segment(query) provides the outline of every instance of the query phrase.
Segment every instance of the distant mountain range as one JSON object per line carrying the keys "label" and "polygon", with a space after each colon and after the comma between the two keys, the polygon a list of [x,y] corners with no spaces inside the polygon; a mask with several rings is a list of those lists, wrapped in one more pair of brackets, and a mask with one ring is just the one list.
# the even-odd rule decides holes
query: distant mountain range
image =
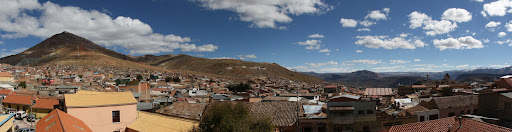
{"label": "distant mountain range", "polygon": [[193,73],[202,73],[208,75],[216,75],[234,78],[241,80],[246,80],[258,78],[265,78],[269,77],[276,78],[282,78],[297,81],[322,83],[322,80],[311,76],[291,71],[275,63],[262,63],[252,62],[230,59],[209,59],[189,56],[184,54],[176,55],[162,55],[158,56],[152,55],[147,55],[136,57],[125,55],[108,49],[94,43],[86,39],[68,32],[63,32],[53,36],[34,46],[20,53],[6,57],[0,58],[0,63],[5,63],[13,65],[28,65],[33,66],[62,64],[63,65],[79,65],[113,67],[136,68],[163,71],[181,71]]}

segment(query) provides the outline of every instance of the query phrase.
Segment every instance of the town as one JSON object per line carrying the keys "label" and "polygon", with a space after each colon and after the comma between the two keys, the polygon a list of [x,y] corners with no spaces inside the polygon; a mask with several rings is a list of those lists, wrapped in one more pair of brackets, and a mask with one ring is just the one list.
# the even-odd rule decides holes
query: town
{"label": "town", "polygon": [[392,88],[355,88],[333,83],[311,84],[281,79],[257,79],[244,82],[237,82],[226,79],[193,74],[164,72],[139,69],[104,67],[76,66],[55,65],[51,66],[14,66],[2,63],[0,72],[2,108],[3,112],[1,130],[66,131],[190,131],[201,124],[205,117],[215,105],[223,103],[235,103],[245,104],[250,115],[270,118],[272,131],[334,132],[343,131],[437,131],[512,131],[512,91],[512,76],[504,76],[491,82],[481,83],[457,83],[447,74],[443,80],[424,80],[422,84],[417,84],[406,86],[402,85]]}

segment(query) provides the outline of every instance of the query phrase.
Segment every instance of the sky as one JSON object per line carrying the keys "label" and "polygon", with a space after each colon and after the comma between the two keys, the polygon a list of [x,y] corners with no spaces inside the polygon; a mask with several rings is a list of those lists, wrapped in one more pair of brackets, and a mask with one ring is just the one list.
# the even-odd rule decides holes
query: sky
{"label": "sky", "polygon": [[83,37],[115,51],[134,56],[149,54],[159,55],[166,54],[186,54],[199,57],[217,59],[238,59],[248,61],[277,63],[289,69],[307,72],[331,73],[350,72],[361,70],[369,70],[379,72],[433,72],[481,68],[499,68],[511,66],[512,58],[509,54],[512,49],[512,0],[358,0],[151,0],[125,0],[121,1],[109,0],[0,0],[0,57],[19,53],[60,32],[67,31]]}

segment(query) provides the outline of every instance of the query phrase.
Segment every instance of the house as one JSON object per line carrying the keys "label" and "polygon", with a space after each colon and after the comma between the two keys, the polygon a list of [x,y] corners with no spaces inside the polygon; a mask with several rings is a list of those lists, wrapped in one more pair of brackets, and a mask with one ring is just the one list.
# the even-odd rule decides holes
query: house
{"label": "house", "polygon": [[365,96],[370,97],[377,96],[375,97],[390,96],[394,95],[394,92],[392,88],[366,88],[364,94]]}
{"label": "house", "polygon": [[152,88],[150,94],[156,96],[162,96],[169,95],[171,93],[172,89],[164,88]]}
{"label": "house", "polygon": [[36,116],[36,118],[41,118],[47,115],[50,111],[54,109],[55,105],[59,105],[59,101],[55,99],[41,99],[37,97],[33,96],[25,95],[15,95],[11,94],[6,97],[2,102],[4,108],[10,108],[15,109],[19,111],[24,111],[28,113],[30,112],[30,105],[32,104],[32,100],[35,100],[35,104],[32,107],[32,111]]}
{"label": "house", "polygon": [[494,80],[494,84],[496,84],[496,87],[499,88],[503,88],[512,89],[512,75],[508,75],[500,77],[500,79],[495,81]]}
{"label": "house", "polygon": [[379,130],[381,125],[377,122],[376,113],[376,102],[368,100],[362,100],[359,96],[351,95],[345,94],[347,95],[335,96],[328,99],[327,106],[327,116],[331,121],[328,127],[328,130],[333,131],[374,131]]}
{"label": "house", "polygon": [[59,104],[59,101],[56,99],[37,99],[35,105],[32,106],[32,112],[35,114],[36,118],[41,118],[45,117],[49,113],[56,107],[54,106]]}
{"label": "house", "polygon": [[4,115],[0,115],[0,131],[5,132],[3,131],[8,132],[14,132],[14,114],[2,114]]}
{"label": "house", "polygon": [[14,90],[8,89],[1,89],[0,92],[0,97],[2,100],[5,99],[6,96],[10,94],[13,94],[14,92]]}
{"label": "house", "polygon": [[75,86],[59,85],[61,86],[56,86],[55,89],[55,91],[59,92],[59,94],[72,93],[76,93],[80,88],[80,86]]}
{"label": "house", "polygon": [[79,119],[68,114],[58,109],[54,109],[46,116],[37,122],[35,131],[40,132],[93,132],[84,122]]}
{"label": "house", "polygon": [[69,114],[81,120],[94,131],[124,131],[126,127],[136,119],[137,115],[137,102],[131,92],[99,92],[87,91],[81,90],[74,94],[65,94],[64,97],[65,106],[65,111]]}
{"label": "house", "polygon": [[254,103],[249,103],[250,114],[254,116],[261,117],[265,117],[272,118],[272,124],[280,131],[288,132],[292,132],[297,131],[298,127],[296,126],[298,119],[297,120],[298,112],[299,104],[298,104],[294,102],[258,102]]}
{"label": "house", "polygon": [[486,117],[497,118],[501,120],[503,126],[512,127],[512,92],[490,92],[488,93],[482,93],[479,95],[478,102],[478,107],[479,109],[478,114]]}
{"label": "house", "polygon": [[127,127],[126,132],[183,132],[188,131],[199,124],[199,121],[186,119],[175,117],[166,116],[158,114],[140,111],[139,110],[137,117],[137,119]]}
{"label": "house", "polygon": [[8,84],[0,84],[0,88],[5,89],[9,89],[14,90],[14,86],[12,86]]}
{"label": "house", "polygon": [[442,118],[454,116],[458,116],[466,114],[477,114],[478,110],[478,96],[470,95],[459,95],[457,96],[435,97],[431,98],[433,99],[429,101],[428,102],[424,101],[419,104],[420,105],[428,109],[438,109],[439,111],[440,118]]}
{"label": "house", "polygon": [[0,82],[14,82],[14,76],[8,72],[0,72]]}
{"label": "house", "polygon": [[220,94],[212,94],[214,95],[210,95],[211,100],[216,101],[230,101],[241,100],[244,98],[241,96],[232,95]]}
{"label": "house", "polygon": [[198,122],[201,118],[208,104],[204,103],[196,103],[180,102],[176,102],[171,105],[161,109],[160,109],[155,112],[158,113],[165,115],[183,118],[193,120],[197,120]]}
{"label": "house", "polygon": [[331,86],[325,86],[324,89],[324,93],[340,93],[341,91],[341,86],[329,85]]}
{"label": "house", "polygon": [[434,120],[422,122],[412,123],[400,125],[392,126],[389,130],[389,132],[492,132],[508,132],[512,131],[512,129],[499,126],[474,119],[469,118],[450,117]]}
{"label": "house", "polygon": [[428,109],[420,105],[416,105],[416,106],[406,109],[405,110],[408,114],[416,116],[417,118],[416,122],[421,122],[426,121],[439,119],[440,117],[440,115],[439,110],[435,109]]}

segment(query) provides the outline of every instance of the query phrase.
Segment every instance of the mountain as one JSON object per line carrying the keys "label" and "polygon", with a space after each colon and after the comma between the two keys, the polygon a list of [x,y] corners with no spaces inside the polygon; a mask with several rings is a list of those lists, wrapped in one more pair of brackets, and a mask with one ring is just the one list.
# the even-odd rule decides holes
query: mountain
{"label": "mountain", "polygon": [[470,82],[468,83],[475,82],[489,82],[499,78],[505,74],[495,74],[477,73],[471,73],[469,74],[463,74],[459,75],[454,79],[458,82]]}
{"label": "mountain", "polygon": [[307,75],[289,70],[275,63],[265,63],[253,62],[231,59],[210,59],[190,56],[188,55],[181,54],[177,55],[160,55],[162,56],[147,55],[134,58],[141,62],[143,62],[152,66],[156,66],[161,67],[167,69],[178,70],[193,71],[197,72],[214,74],[244,79],[269,78],[284,78],[297,81],[310,82],[323,82],[320,79]]}
{"label": "mountain", "polygon": [[326,81],[334,82],[342,84],[349,86],[358,87],[384,87],[395,88],[399,84],[406,85],[410,85],[416,82],[424,79],[422,77],[412,76],[392,76],[384,77],[378,73],[366,70],[361,70],[363,71],[358,71],[350,73],[320,73],[308,72],[304,74],[306,74],[320,78]]}
{"label": "mountain", "polygon": [[45,65],[53,65],[57,64],[68,65],[78,65],[101,66],[127,67],[132,68],[139,68],[155,70],[163,70],[163,69],[146,65],[138,62],[133,58],[128,56],[108,49],[98,45],[93,42],[81,37],[65,31],[64,32],[57,34],[26,50],[20,53],[6,57],[0,58],[0,63],[5,63],[13,65],[28,65],[32,66]]}

